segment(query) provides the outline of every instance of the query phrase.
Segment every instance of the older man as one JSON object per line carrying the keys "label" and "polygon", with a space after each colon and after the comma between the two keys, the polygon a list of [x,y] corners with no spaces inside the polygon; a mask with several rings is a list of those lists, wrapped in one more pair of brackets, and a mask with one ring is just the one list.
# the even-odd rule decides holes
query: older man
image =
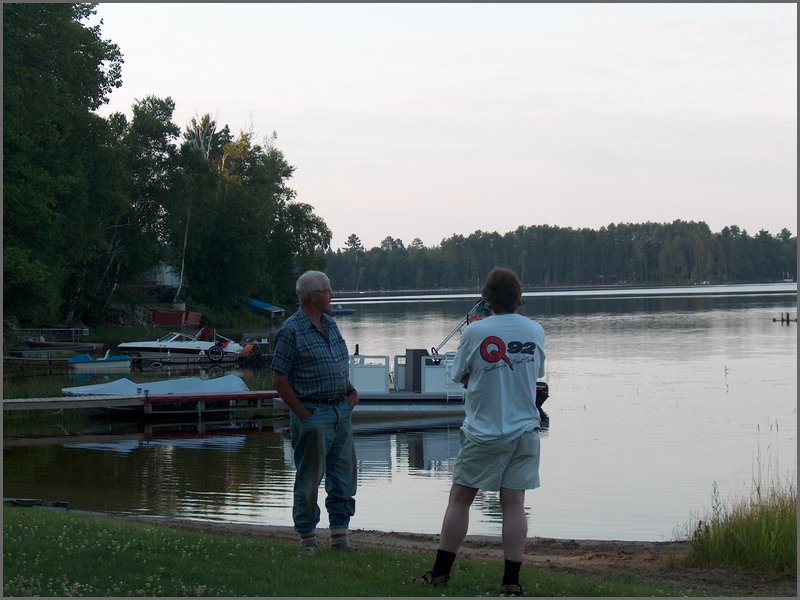
{"label": "older man", "polygon": [[293,510],[294,529],[300,536],[301,550],[314,553],[317,549],[316,528],[319,521],[318,489],[324,475],[332,550],[354,551],[348,540],[349,521],[355,512],[355,496],[357,485],[357,466],[351,426],[352,409],[359,401],[358,393],[350,383],[348,349],[335,321],[331,318],[333,293],[328,277],[320,271],[307,271],[298,278],[295,288],[301,307],[283,323],[275,338],[272,366],[274,386],[290,410],[290,429],[296,469]]}

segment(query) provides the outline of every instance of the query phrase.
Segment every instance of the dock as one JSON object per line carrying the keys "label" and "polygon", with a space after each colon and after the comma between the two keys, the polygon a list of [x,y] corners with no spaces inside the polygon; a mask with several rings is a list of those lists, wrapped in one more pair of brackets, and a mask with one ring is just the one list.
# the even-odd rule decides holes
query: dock
{"label": "dock", "polygon": [[792,318],[789,312],[784,313],[780,313],[779,318],[773,318],[773,322],[777,322],[779,321],[783,324],[789,324],[792,322],[797,322],[797,317]]}
{"label": "dock", "polygon": [[[367,391],[363,394],[359,393],[360,400],[353,410],[353,419],[385,418],[454,417],[459,417],[463,420],[465,409],[463,398],[449,399],[442,394],[427,394],[408,392],[371,393]],[[280,397],[276,397],[273,401],[273,408],[288,414],[289,408]]]}
{"label": "dock", "polygon": [[21,376],[52,375],[65,373],[69,372],[68,358],[55,355],[56,353],[44,350],[40,350],[30,349],[25,356],[3,356],[3,375],[4,379]]}
{"label": "dock", "polygon": [[[129,396],[68,396],[39,398],[3,399],[3,411],[26,410],[91,409],[106,409],[141,408],[144,414],[204,413],[213,410],[222,410],[208,408],[209,404],[229,403],[225,410],[239,407],[240,403],[244,403],[248,406],[271,407],[274,399],[278,397],[278,393],[272,389],[263,391],[211,392],[184,394],[164,394],[156,395],[144,394]],[[184,410],[164,410],[174,405],[186,405]]]}

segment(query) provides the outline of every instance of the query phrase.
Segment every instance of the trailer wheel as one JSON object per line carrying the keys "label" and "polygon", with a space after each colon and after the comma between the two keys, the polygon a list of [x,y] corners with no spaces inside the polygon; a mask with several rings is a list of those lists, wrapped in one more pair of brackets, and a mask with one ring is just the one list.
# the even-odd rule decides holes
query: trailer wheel
{"label": "trailer wheel", "polygon": [[207,356],[211,362],[220,362],[224,356],[224,351],[219,345],[215,345],[209,348],[208,348],[206,352]]}

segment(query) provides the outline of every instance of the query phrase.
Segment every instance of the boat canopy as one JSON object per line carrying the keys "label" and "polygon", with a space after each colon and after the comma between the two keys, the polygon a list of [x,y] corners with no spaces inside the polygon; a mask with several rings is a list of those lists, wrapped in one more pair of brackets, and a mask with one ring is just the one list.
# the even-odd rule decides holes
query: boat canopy
{"label": "boat canopy", "polygon": [[210,379],[202,379],[198,377],[191,377],[136,383],[126,378],[122,378],[114,381],[105,383],[62,388],[62,394],[70,396],[99,395],[132,396],[146,393],[151,395],[164,394],[177,394],[203,392],[226,392],[249,391],[247,384],[238,375],[229,374],[221,377]]}

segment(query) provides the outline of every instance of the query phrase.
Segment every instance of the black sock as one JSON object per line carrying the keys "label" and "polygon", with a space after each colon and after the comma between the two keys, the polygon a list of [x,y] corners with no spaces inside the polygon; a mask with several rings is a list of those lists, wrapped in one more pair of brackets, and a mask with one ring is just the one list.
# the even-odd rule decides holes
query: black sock
{"label": "black sock", "polygon": [[432,571],[432,577],[448,576],[449,575],[456,556],[456,554],[439,549],[437,552],[435,562]]}
{"label": "black sock", "polygon": [[503,585],[509,585],[514,584],[519,585],[519,575],[522,563],[521,561],[517,562],[505,560],[504,563]]}

